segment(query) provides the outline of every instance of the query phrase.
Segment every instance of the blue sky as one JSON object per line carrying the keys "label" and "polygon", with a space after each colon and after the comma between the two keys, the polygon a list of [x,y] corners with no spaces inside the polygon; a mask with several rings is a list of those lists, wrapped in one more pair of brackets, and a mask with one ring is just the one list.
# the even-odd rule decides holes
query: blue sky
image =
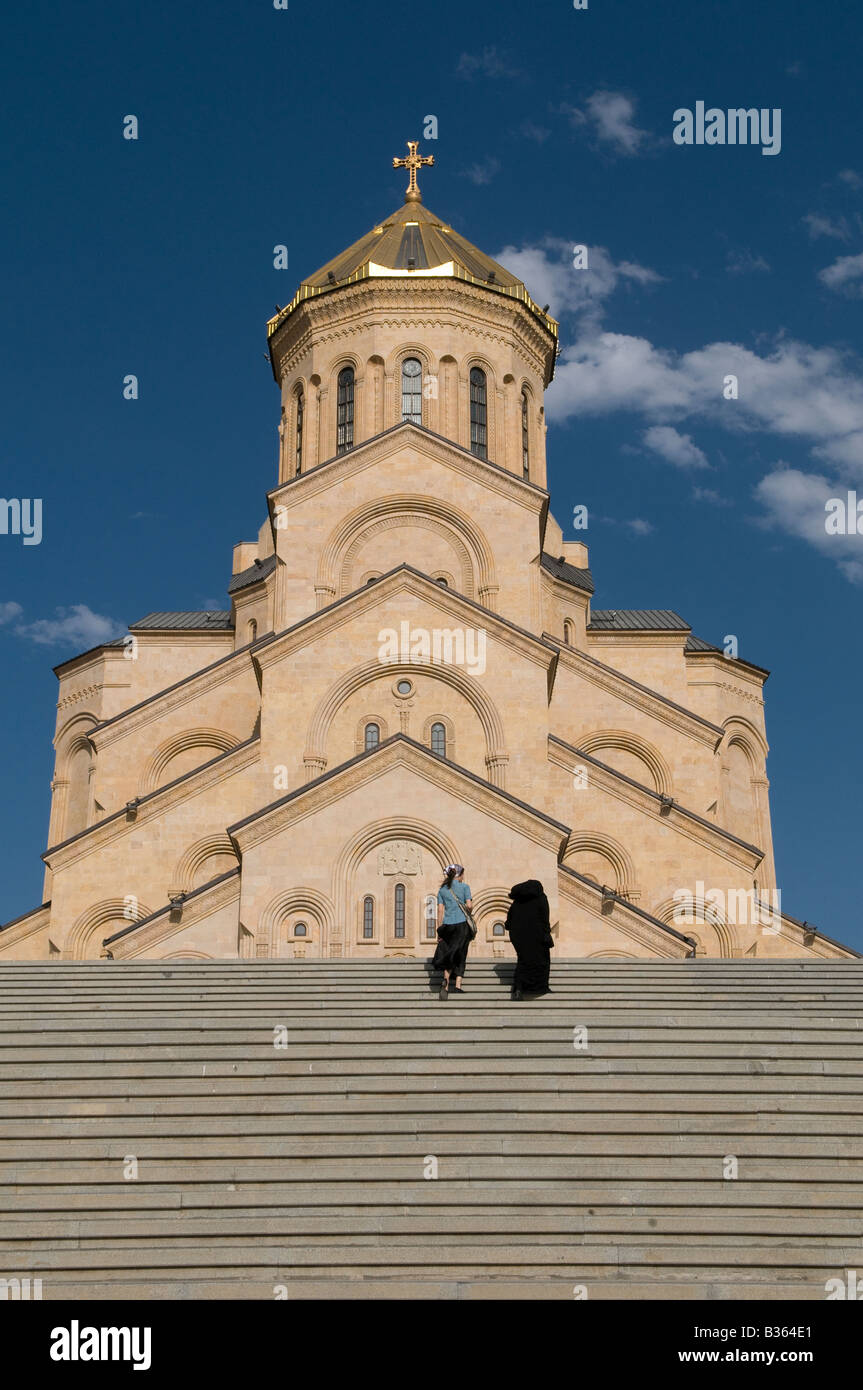
{"label": "blue sky", "polygon": [[[4,19],[2,171],[6,212],[0,231],[4,279],[2,495],[44,499],[42,544],[0,534],[0,653],[4,728],[0,921],[40,902],[56,693],[53,665],[152,610],[224,606],[233,543],[255,536],[276,471],[278,394],[265,359],[265,321],[301,279],[401,203],[405,175],[390,162],[437,115],[436,167],[422,176],[425,204],[524,277],[536,298],[561,316],[562,357],[548,399],[552,509],[564,526],[575,502],[587,504],[597,607],[674,607],[709,641],[736,634],[741,655],[773,671],[766,690],[772,809],[782,907],[863,948],[857,893],[863,748],[859,735],[863,538],[826,535],[824,501],[863,485],[863,379],[859,335],[863,285],[863,163],[858,73],[863,19],[851,2],[793,8],[783,3],[590,0],[586,12],[559,3],[366,7],[291,0],[285,12],[262,0],[192,6],[52,5],[37,0]],[[709,107],[781,109],[781,152],[770,157],[756,145],[675,145],[672,114],[701,100]],[[573,270],[571,247],[589,247],[589,271]],[[273,270],[273,245],[289,246],[289,269]],[[140,399],[123,400],[125,374],[139,376]],[[738,375],[739,400],[722,399],[725,374]],[[122,139],[125,115],[139,117],[139,140]]]}

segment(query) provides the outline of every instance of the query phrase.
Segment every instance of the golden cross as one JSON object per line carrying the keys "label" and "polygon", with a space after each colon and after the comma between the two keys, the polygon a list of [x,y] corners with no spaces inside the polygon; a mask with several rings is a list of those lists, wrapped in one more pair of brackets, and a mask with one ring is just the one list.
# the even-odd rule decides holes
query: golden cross
{"label": "golden cross", "polygon": [[423,166],[430,166],[434,164],[434,156],[421,156],[417,154],[418,141],[408,141],[409,156],[402,158],[393,157],[393,168],[406,167],[409,171],[409,182],[404,201],[421,201],[421,195],[417,183],[417,170]]}

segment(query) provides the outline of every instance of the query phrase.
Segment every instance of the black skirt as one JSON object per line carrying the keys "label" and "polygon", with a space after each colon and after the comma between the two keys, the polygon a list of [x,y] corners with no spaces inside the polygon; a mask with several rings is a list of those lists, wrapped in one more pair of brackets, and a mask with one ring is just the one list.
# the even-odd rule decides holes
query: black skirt
{"label": "black skirt", "polygon": [[451,924],[444,924],[438,928],[438,943],[432,962],[433,968],[437,970],[448,970],[458,978],[464,974],[468,949],[471,941],[469,926],[465,919],[460,922]]}

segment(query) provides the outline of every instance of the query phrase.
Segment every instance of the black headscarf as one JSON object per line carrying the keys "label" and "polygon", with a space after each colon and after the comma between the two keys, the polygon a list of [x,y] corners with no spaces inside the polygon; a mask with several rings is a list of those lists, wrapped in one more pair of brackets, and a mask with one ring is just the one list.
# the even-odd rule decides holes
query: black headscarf
{"label": "black headscarf", "polygon": [[554,944],[550,929],[550,913],[549,904],[541,883],[536,880],[529,880],[513,886],[510,892],[512,903],[508,911],[506,927],[518,958],[513,984],[523,990],[540,992],[548,989],[550,949]]}
{"label": "black headscarf", "polygon": [[549,904],[541,883],[536,880],[528,880],[512,886],[509,895],[513,902],[508,913],[508,927],[512,925],[529,927],[540,926],[548,930],[550,926]]}

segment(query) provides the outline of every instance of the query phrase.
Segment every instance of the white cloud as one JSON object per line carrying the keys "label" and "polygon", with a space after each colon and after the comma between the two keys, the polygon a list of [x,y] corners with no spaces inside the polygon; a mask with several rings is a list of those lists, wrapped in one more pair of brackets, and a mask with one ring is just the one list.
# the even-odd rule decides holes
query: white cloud
{"label": "white cloud", "polygon": [[[719,426],[737,434],[767,433],[801,441],[834,479],[820,479],[833,497],[849,487],[863,489],[863,374],[859,360],[846,351],[782,337],[758,351],[735,342],[713,342],[685,353],[657,346],[646,338],[608,331],[602,324],[610,295],[622,285],[648,284],[660,278],[651,270],[625,262],[614,263],[604,248],[590,249],[591,272],[572,270],[570,244],[548,237],[541,244],[503,250],[498,258],[523,279],[538,303],[550,302],[556,315],[571,315],[571,335],[559,358],[545,401],[552,426],[577,417],[599,417],[625,411],[645,419],[644,443],[681,468],[709,468],[705,455],[682,428],[683,422]],[[811,526],[803,528],[766,485],[758,495],[773,523],[839,561],[844,573],[857,582],[857,542],[849,537],[850,556]],[[739,399],[725,400],[724,387],[728,376],[738,378]],[[700,500],[723,503],[705,490]],[[783,469],[782,488],[789,488],[789,470]]]}
{"label": "white cloud", "polygon": [[850,169],[845,169],[840,171],[837,177],[849,186],[855,189],[863,188],[863,178],[857,171]]}
{"label": "white cloud", "polygon": [[771,268],[770,264],[763,256],[754,254],[748,247],[728,252],[726,263],[726,273],[737,275],[753,273],[770,272]]}
{"label": "white cloud", "polygon": [[472,80],[476,76],[488,78],[514,78],[520,76],[519,70],[494,46],[488,46],[479,54],[463,52],[460,56],[455,75]]}
{"label": "white cloud", "polygon": [[830,289],[859,296],[863,293],[863,287],[858,283],[863,277],[863,253],[855,255],[840,257],[831,265],[818,272],[818,279]]}
{"label": "white cloud", "polygon": [[16,634],[42,645],[76,645],[82,650],[110,641],[122,635],[127,630],[112,619],[93,613],[85,603],[67,607],[57,607],[54,618],[37,620],[28,624],[19,624],[15,630]]}
{"label": "white cloud", "polygon": [[0,602],[0,626],[17,618],[22,614],[23,610],[22,606],[16,602],[12,601]]}
{"label": "white cloud", "polygon": [[646,132],[638,128],[634,122],[635,102],[620,92],[598,91],[587,100],[587,109],[600,140],[613,146],[616,151],[628,155],[636,155],[646,137]]}
{"label": "white cloud", "polygon": [[702,488],[697,486],[693,488],[693,499],[697,501],[703,501],[715,506],[724,507],[732,506],[733,504],[730,499],[724,498],[717,490],[706,488]]}
{"label": "white cloud", "polygon": [[559,109],[576,129],[587,125],[600,143],[617,153],[629,156],[637,155],[649,140],[648,132],[635,125],[635,101],[622,93],[598,89],[586,100],[586,111],[564,104]]}
{"label": "white cloud", "polygon": [[548,303],[556,318],[565,313],[596,313],[603,302],[623,283],[629,282],[640,285],[660,283],[663,278],[651,269],[629,261],[615,263],[606,249],[600,246],[588,246],[588,268],[576,269],[573,265],[573,248],[580,243],[547,236],[541,243],[520,248],[506,246],[494,257],[524,282],[535,301],[541,305]]}
{"label": "white cloud", "polygon": [[501,166],[499,160],[493,157],[489,157],[482,161],[475,163],[462,171],[462,175],[478,186],[489,184],[499,171]]}
{"label": "white cloud", "polygon": [[[576,415],[603,415],[620,409],[642,414],[661,424],[693,415],[738,431],[765,431],[801,439],[818,448],[820,456],[863,479],[858,462],[863,424],[863,378],[856,363],[835,349],[815,347],[795,340],[783,340],[764,357],[737,343],[719,342],[682,354],[658,348],[644,338],[606,332],[589,322],[562,355],[546,398],[550,420],[561,421]],[[725,376],[735,374],[739,383],[739,400],[729,401],[722,398]]]}
{"label": "white cloud", "polygon": [[847,240],[849,236],[848,224],[845,218],[840,218],[833,220],[826,216],[818,214],[807,214],[802,220],[807,225],[810,239],[814,240],[820,237],[832,238],[842,240]]}
{"label": "white cloud", "polygon": [[690,435],[684,435],[671,426],[657,425],[651,427],[644,433],[643,440],[648,447],[678,467],[700,469],[709,467],[706,456],[700,448],[695,445]]}
{"label": "white cloud", "polygon": [[832,535],[827,533],[825,503],[838,495],[835,484],[822,475],[808,474],[795,469],[780,467],[763,478],[756,489],[756,495],[764,506],[766,523],[807,541],[824,555],[835,560],[846,577],[855,584],[863,584],[863,535]]}

